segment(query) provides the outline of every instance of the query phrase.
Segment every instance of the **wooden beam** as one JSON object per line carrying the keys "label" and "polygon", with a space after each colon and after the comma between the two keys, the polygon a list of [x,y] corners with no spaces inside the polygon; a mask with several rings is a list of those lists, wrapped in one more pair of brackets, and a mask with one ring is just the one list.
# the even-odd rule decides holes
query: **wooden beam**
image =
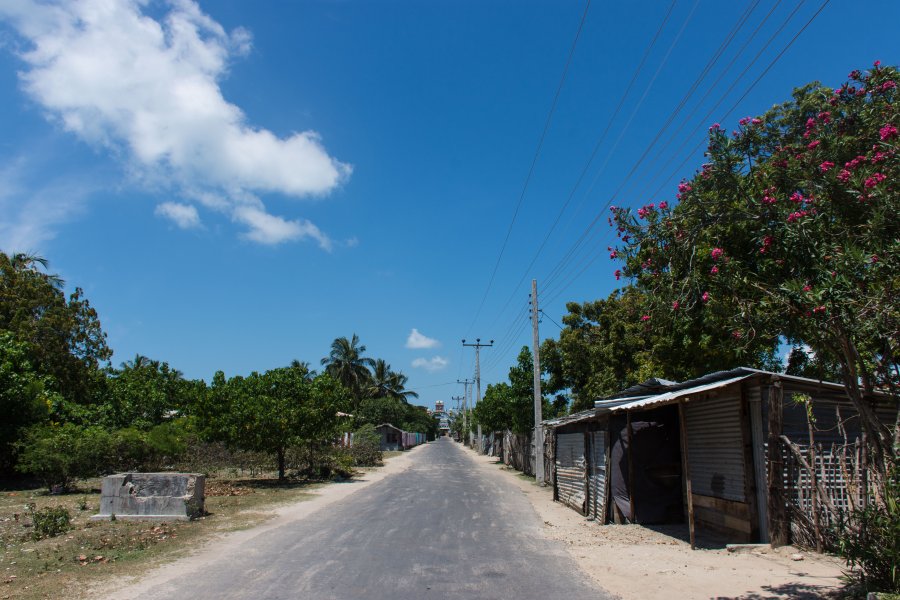
{"label": "wooden beam", "polygon": [[631,411],[626,411],[627,419],[627,438],[628,442],[627,457],[628,468],[629,472],[628,477],[629,501],[630,505],[630,523],[636,523],[636,519],[634,497],[634,469],[632,445],[633,445],[633,433],[631,419]]}
{"label": "wooden beam", "polygon": [[678,405],[679,426],[680,430],[679,435],[681,443],[682,471],[686,489],[690,543],[692,549],[695,549],[695,526],[692,487],[690,477],[687,436],[687,430],[685,425],[684,410],[684,403],[682,400]]}
{"label": "wooden beam", "polygon": [[751,529],[750,534],[752,541],[759,541],[759,530],[760,526],[757,508],[757,493],[752,441],[750,409],[744,382],[738,385],[740,390],[740,413],[743,454],[743,471],[745,499],[750,509],[750,521]]}
{"label": "wooden beam", "polygon": [[768,468],[768,522],[770,543],[773,547],[786,545],[790,543],[790,527],[783,481],[784,465],[782,455],[782,442],[781,438],[783,427],[783,390],[780,381],[776,381],[773,386],[768,389],[768,446],[767,450]]}

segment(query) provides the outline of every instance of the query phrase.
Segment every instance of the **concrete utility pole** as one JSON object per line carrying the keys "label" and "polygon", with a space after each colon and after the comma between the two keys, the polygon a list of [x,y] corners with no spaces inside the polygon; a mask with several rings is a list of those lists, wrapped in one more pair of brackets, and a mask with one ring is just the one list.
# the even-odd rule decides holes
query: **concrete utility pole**
{"label": "concrete utility pole", "polygon": [[464,384],[464,394],[462,398],[463,404],[463,443],[465,443],[465,438],[467,437],[471,438],[468,425],[469,385],[474,382],[466,379],[461,381],[457,379],[457,383]]}
{"label": "concrete utility pole", "polygon": [[[463,346],[475,347],[475,366],[476,400],[475,405],[477,406],[481,399],[480,372],[480,347],[492,347],[495,340],[491,340],[486,344],[480,344],[480,338],[476,338],[476,343],[472,344],[467,344],[464,338],[462,341]],[[479,453],[483,452],[481,424],[477,426],[478,448]]]}
{"label": "concrete utility pole", "polygon": [[543,436],[543,430],[541,425],[542,417],[542,407],[541,374],[539,352],[538,310],[537,284],[533,278],[531,295],[532,313],[533,345],[534,395],[534,461],[536,482],[544,485]]}

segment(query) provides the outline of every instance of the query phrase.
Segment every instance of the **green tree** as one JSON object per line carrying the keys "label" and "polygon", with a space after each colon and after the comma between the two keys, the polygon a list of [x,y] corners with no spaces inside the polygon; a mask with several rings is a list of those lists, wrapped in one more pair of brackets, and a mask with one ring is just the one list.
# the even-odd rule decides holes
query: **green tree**
{"label": "green tree", "polygon": [[238,376],[226,381],[223,374],[217,372],[207,398],[198,412],[202,430],[212,439],[221,439],[233,447],[271,454],[276,460],[280,480],[285,478],[285,452],[292,447],[313,447],[329,443],[337,434],[340,425],[337,412],[347,407],[347,390],[327,373],[310,379],[305,369],[287,367],[268,371],[264,374],[254,373],[245,378]]}
{"label": "green tree", "polygon": [[612,394],[653,377],[683,381],[709,372],[742,366],[770,368],[775,364],[776,337],[758,338],[753,345],[736,345],[721,335],[721,322],[705,318],[668,322],[664,328],[641,319],[647,314],[651,303],[647,296],[635,287],[627,287],[611,293],[608,298],[591,302],[567,304],[568,314],[563,317],[564,328],[558,340],[546,339],[541,350],[543,367],[550,375],[547,391],[553,393],[569,390],[573,397],[573,411],[591,409],[595,400]]}
{"label": "green tree", "polygon": [[406,389],[406,384],[409,378],[402,373],[393,371],[388,363],[383,359],[377,359],[373,361],[371,377],[366,391],[368,396],[376,398],[381,397],[390,397],[399,399],[405,402],[412,398],[419,398],[416,392]]}
{"label": "green tree", "polygon": [[336,338],[332,343],[329,356],[321,359],[321,364],[325,367],[325,371],[349,390],[357,402],[364,396],[371,379],[370,368],[374,367],[375,363],[373,359],[363,356],[366,350],[366,346],[360,344],[358,336],[354,333],[351,339],[344,337]]}
{"label": "green tree", "polygon": [[870,445],[871,472],[879,478],[881,491],[900,444],[900,428],[893,432],[874,415],[872,392],[879,389],[898,396],[898,345],[900,341],[900,218],[898,135],[898,70],[877,65],[868,73],[852,72],[849,81],[834,91],[815,82],[794,91],[793,99],[757,118],[745,118],[731,137],[715,124],[710,131],[708,161],[694,177],[680,184],[677,205],[651,204],[636,211],[614,208],[614,219],[622,242],[614,252],[623,262],[623,271],[652,302],[641,319],[655,329],[705,321],[719,324],[719,344],[746,347],[783,336],[794,344],[807,344],[823,361],[837,365],[849,398],[857,408]]}
{"label": "green tree", "polygon": [[115,427],[133,427],[145,430],[162,423],[176,415],[189,395],[192,384],[184,379],[181,372],[170,367],[168,363],[153,360],[141,355],[136,355],[134,359],[122,363],[120,369],[110,372],[108,396],[111,414],[111,425]]}
{"label": "green tree", "polygon": [[0,253],[0,331],[10,332],[16,341],[27,344],[29,363],[40,376],[49,376],[48,382],[69,401],[84,404],[91,402],[101,362],[109,360],[112,353],[108,347],[96,312],[78,287],[67,299],[62,289],[63,282],[56,276],[46,272],[47,260],[32,255]]}

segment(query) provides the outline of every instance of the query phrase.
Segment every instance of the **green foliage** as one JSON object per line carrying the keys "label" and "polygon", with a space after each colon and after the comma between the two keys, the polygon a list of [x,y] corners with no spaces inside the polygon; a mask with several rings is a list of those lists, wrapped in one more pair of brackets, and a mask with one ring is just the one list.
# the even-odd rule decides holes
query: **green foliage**
{"label": "green foliage", "polygon": [[[519,434],[528,434],[534,429],[534,383],[533,356],[528,346],[523,346],[518,356],[517,365],[509,369],[508,378],[509,383],[502,382],[494,385],[489,385],[483,398],[473,412],[476,423],[481,423],[483,431],[499,431],[508,429]],[[543,398],[542,415],[551,413],[553,408],[547,400]],[[542,380],[542,391],[545,384]]]}
{"label": "green foliage", "polygon": [[379,397],[377,398],[365,398],[360,401],[355,413],[357,423],[368,423],[374,425],[389,423],[405,431],[424,433],[433,439],[437,432],[437,424],[434,418],[428,414],[425,407],[409,404],[405,400],[395,397]]}
{"label": "green foliage", "polygon": [[28,429],[19,445],[19,460],[16,468],[20,471],[35,476],[51,490],[55,487],[65,490],[70,488],[75,479],[95,476],[104,472],[108,462],[108,450],[112,436],[101,427],[83,427],[68,423],[61,425],[38,425]]}
{"label": "green foliage", "polygon": [[60,397],[49,389],[53,387],[47,377],[43,377],[34,371],[28,358],[29,350],[27,344],[16,341],[9,332],[0,332],[0,414],[4,415],[0,423],[0,469],[6,470],[15,462],[13,442],[19,439],[22,429],[46,419],[54,402]]}
{"label": "green foliage", "polygon": [[371,387],[372,373],[368,370],[375,367],[375,361],[368,357],[363,356],[367,346],[360,344],[358,335],[354,333],[351,339],[344,337],[336,338],[332,343],[331,350],[329,356],[321,359],[321,364],[325,367],[325,371],[344,386],[351,394],[356,403],[367,395],[367,390]]}
{"label": "green foliage", "polygon": [[381,435],[375,430],[375,426],[371,424],[365,424],[354,432],[353,443],[350,449],[350,453],[354,466],[365,467],[369,467],[378,465],[382,463],[383,457],[382,452],[380,447]]}
{"label": "green foliage", "polygon": [[9,332],[18,342],[27,344],[28,361],[34,371],[54,386],[53,390],[62,394],[68,401],[81,404],[90,402],[96,373],[101,362],[109,359],[111,355],[96,312],[78,287],[67,299],[62,289],[63,283],[59,278],[44,271],[47,265],[45,259],[25,254],[8,255],[0,251],[0,332]]}
{"label": "green foliage", "polygon": [[323,374],[311,379],[305,368],[287,367],[227,380],[217,372],[206,399],[197,411],[198,420],[207,424],[202,428],[210,438],[222,440],[234,448],[267,453],[276,457],[280,479],[285,477],[285,453],[290,447],[316,444],[333,439],[338,433],[340,422],[336,412],[346,408],[348,401],[346,389],[329,375]]}
{"label": "green foliage", "polygon": [[41,509],[36,509],[34,504],[30,503],[27,507],[27,513],[31,518],[33,527],[31,534],[32,539],[37,540],[53,537],[63,534],[71,528],[71,516],[67,508],[60,506],[48,506]]}
{"label": "green foliage", "polygon": [[885,502],[880,505],[870,504],[863,510],[850,515],[849,519],[838,528],[837,536],[840,553],[852,570],[849,575],[858,582],[865,591],[874,591],[900,593],[900,474],[895,470],[887,485]]}
{"label": "green foliage", "polygon": [[108,394],[111,412],[110,425],[114,427],[134,427],[144,431],[162,423],[173,415],[178,413],[192,393],[196,393],[196,384],[185,380],[180,372],[170,367],[168,363],[153,360],[138,354],[133,360],[123,363],[120,369],[112,371],[108,380]]}

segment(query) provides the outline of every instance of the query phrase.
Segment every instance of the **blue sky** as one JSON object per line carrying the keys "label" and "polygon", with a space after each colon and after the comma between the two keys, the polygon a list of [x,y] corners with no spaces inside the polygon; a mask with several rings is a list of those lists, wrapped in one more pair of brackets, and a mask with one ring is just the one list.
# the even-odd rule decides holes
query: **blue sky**
{"label": "blue sky", "polygon": [[[900,2],[831,1],[776,62],[776,57],[820,8],[821,2],[592,2],[528,187],[524,186],[586,2],[250,2],[0,1],[0,249],[42,254],[71,286],[81,286],[101,316],[117,364],[139,353],[168,362],[192,378],[210,379],[218,368],[231,375],[285,365],[295,358],[317,364],[335,337],[358,334],[371,356],[384,358],[406,375],[426,406],[463,392],[455,380],[473,376],[473,352],[462,348],[460,338],[496,339],[497,346],[483,351],[483,385],[503,379],[521,345],[531,341],[525,317],[531,278],[538,278],[544,318],[541,336],[556,336],[566,302],[603,298],[617,286],[606,250],[613,238],[604,213],[594,229],[587,228],[609,201],[621,206],[673,199],[675,184],[702,163],[701,140],[712,121],[732,129],[741,116],[759,114],[809,80],[839,86],[849,71],[879,60],[896,64],[900,42],[888,24],[900,22]],[[667,128],[666,122],[741,18],[753,10]],[[611,119],[645,53],[647,57],[615,119]],[[600,147],[580,186],[574,187],[595,147]],[[568,257],[568,250],[587,231],[586,242]]]}

